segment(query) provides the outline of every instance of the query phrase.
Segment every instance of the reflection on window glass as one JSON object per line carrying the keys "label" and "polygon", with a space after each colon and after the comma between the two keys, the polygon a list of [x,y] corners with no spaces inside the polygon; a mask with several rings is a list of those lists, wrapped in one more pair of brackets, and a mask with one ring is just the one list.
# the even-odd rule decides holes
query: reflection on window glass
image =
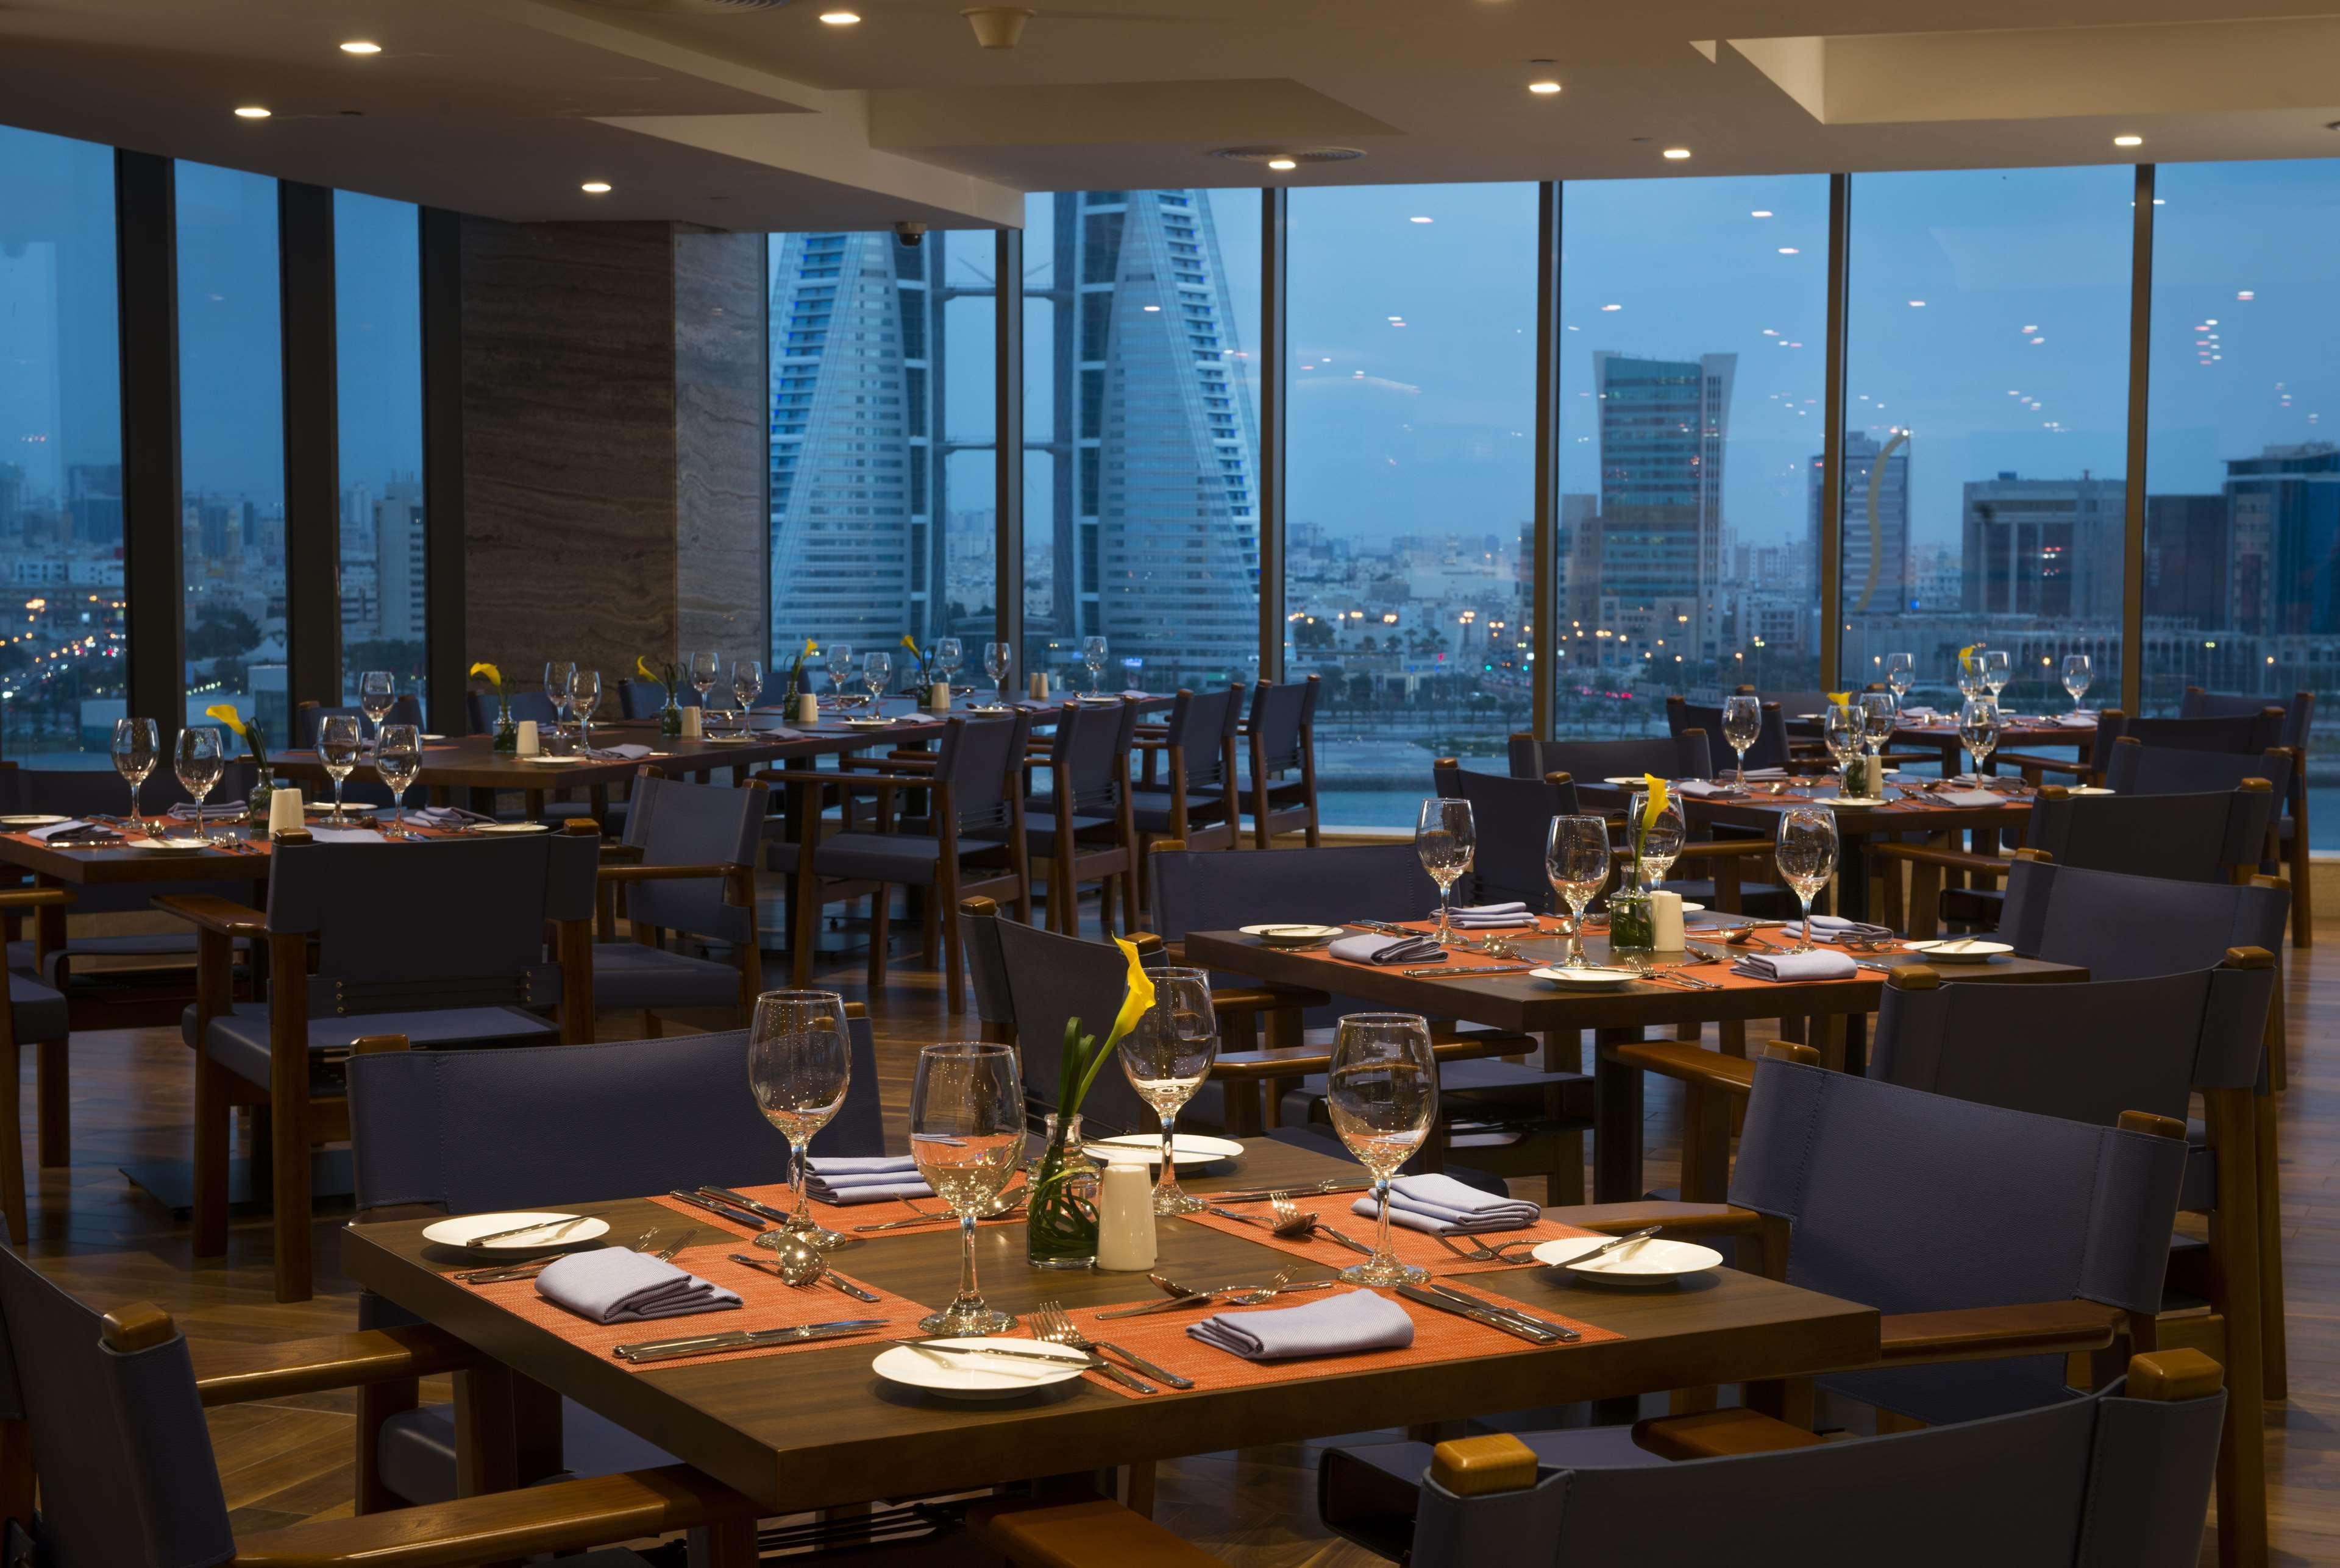
{"label": "reflection on window glass", "polygon": [[344,702],[356,703],[358,678],[364,671],[388,669],[395,675],[400,691],[423,692],[426,671],[426,556],[421,482],[421,314],[417,209],[411,204],[339,191],[334,199],[337,378],[340,483],[342,689]]}
{"label": "reflection on window glass", "polygon": [[1681,694],[1710,705],[1743,684],[1780,697],[1817,685],[1819,620],[1815,471],[1823,434],[1828,182],[1824,176],[1570,182],[1564,190],[1561,321],[1561,513],[1556,551],[1555,728],[1563,738],[1663,733],[1665,696]]}
{"label": "reflection on window glass", "polygon": [[1529,723],[1537,188],[1530,183],[1300,190],[1290,197],[1289,455],[1285,660],[1290,676],[1324,677],[1316,737],[1324,821],[1344,825],[1411,826],[1434,757],[1459,754],[1470,764],[1502,771],[1506,734]]}
{"label": "reflection on window glass", "polygon": [[1086,638],[1107,639],[1100,689],[1134,686],[1159,693],[1256,678],[1259,510],[1254,348],[1259,330],[1260,201],[1256,192],[1180,189],[1036,194],[1026,202],[1026,667],[1086,686],[1091,676],[1080,661]]}
{"label": "reflection on window glass", "polygon": [[1863,174],[1851,181],[1842,680],[1881,680],[1892,652],[1914,655],[1913,703],[1954,705],[1958,652],[1975,643],[2009,653],[2014,677],[2001,699],[2009,713],[2068,709],[2060,676],[2067,656],[2088,655],[2095,673],[2090,703],[2117,696],[2120,676],[2128,333],[2134,173],[2127,167]]}
{"label": "reflection on window glass", "polygon": [[105,765],[113,722],[124,713],[124,528],[112,152],[104,147],[0,126],[0,754],[44,765]]}
{"label": "reflection on window glass", "polygon": [[225,700],[259,717],[273,737],[288,734],[282,379],[276,182],[262,176],[183,162],[176,164],[176,192],[186,720],[201,723],[203,708]]}

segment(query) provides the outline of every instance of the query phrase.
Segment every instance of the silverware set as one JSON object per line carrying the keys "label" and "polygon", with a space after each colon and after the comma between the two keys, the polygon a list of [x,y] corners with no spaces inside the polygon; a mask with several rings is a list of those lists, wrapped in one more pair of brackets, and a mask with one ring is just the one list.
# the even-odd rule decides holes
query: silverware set
{"label": "silverware set", "polygon": [[1436,1282],[1423,1285],[1397,1285],[1397,1293],[1418,1304],[1460,1316],[1538,1345],[1577,1342],[1581,1337],[1580,1333],[1562,1325],[1537,1318],[1520,1310],[1472,1296]]}
{"label": "silverware set", "polygon": [[[549,1258],[536,1262],[457,1274],[451,1277],[461,1283],[479,1285],[532,1278],[557,1258]],[[644,1232],[629,1244],[630,1249],[639,1251],[648,1247],[659,1233],[657,1227]]]}
{"label": "silverware set", "polygon": [[638,1365],[676,1358],[857,1336],[887,1326],[884,1318],[832,1320],[788,1327],[750,1331],[738,1330],[617,1346],[610,1350],[613,1356]]}
{"label": "silverware set", "polygon": [[1111,1342],[1094,1341],[1080,1333],[1056,1300],[1040,1302],[1026,1318],[1036,1338],[1047,1342],[1060,1344],[1095,1355],[1109,1355],[1119,1359],[1135,1372],[1182,1391],[1195,1387],[1194,1381],[1160,1366]]}

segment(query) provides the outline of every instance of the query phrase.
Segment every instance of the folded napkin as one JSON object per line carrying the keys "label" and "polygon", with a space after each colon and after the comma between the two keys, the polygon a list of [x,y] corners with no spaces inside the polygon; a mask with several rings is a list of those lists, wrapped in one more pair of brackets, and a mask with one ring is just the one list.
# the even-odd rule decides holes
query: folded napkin
{"label": "folded napkin", "polygon": [[1326,951],[1334,957],[1348,962],[1382,965],[1443,960],[1445,951],[1426,935],[1395,935],[1375,932],[1333,941]]}
{"label": "folded napkin", "polygon": [[1783,778],[1787,776],[1787,769],[1782,766],[1770,766],[1745,769],[1745,776],[1751,779],[1770,779]]}
{"label": "folded napkin", "polygon": [[1700,798],[1726,795],[1732,793],[1731,786],[1708,780],[1688,780],[1676,783],[1671,787],[1677,794]]}
{"label": "folded napkin", "polygon": [[1142,699],[1146,698],[1152,695],[1141,689],[1130,688],[1125,688],[1119,695],[1125,698],[1133,699]]}
{"label": "folded napkin", "polygon": [[2084,711],[2058,715],[2054,721],[2059,727],[2095,728],[2098,721],[2095,712]]}
{"label": "folded napkin", "polygon": [[1907,719],[1920,720],[1928,720],[1936,716],[1936,710],[1929,706],[1922,705],[1904,706],[1900,711],[1900,716]]}
{"label": "folded napkin", "polygon": [[828,1204],[843,1206],[934,1196],[931,1187],[917,1169],[914,1159],[905,1157],[816,1157],[808,1159],[807,1191],[812,1198]]}
{"label": "folded napkin", "polygon": [[587,754],[594,758],[603,760],[632,760],[648,756],[651,754],[651,748],[646,745],[628,743],[612,746],[593,748]]}
{"label": "folded napkin", "polygon": [[[1393,1223],[1431,1234],[1464,1234],[1525,1228],[1541,1219],[1541,1208],[1532,1202],[1493,1196],[1442,1174],[1421,1174],[1395,1178],[1391,1187],[1391,1216]],[[1369,1193],[1353,1203],[1352,1212],[1369,1218],[1377,1214],[1377,1204]]]}
{"label": "folded napkin", "polygon": [[741,1297],[655,1257],[623,1247],[605,1247],[560,1257],[541,1270],[535,1280],[540,1296],[590,1321],[603,1324],[645,1321],[741,1307]]}
{"label": "folded napkin", "polygon": [[1824,981],[1855,977],[1859,970],[1852,956],[1836,950],[1817,950],[1803,953],[1748,954],[1732,966],[1732,972],[1745,977],[1775,981]]}
{"label": "folded napkin", "polygon": [[764,727],[759,726],[754,728],[752,733],[761,737],[790,740],[806,738],[803,733],[796,729],[783,726]]}
{"label": "folded napkin", "polygon": [[451,805],[409,810],[408,820],[435,826],[451,828],[471,824],[491,823],[499,820],[491,815]]}
{"label": "folded napkin", "polygon": [[[1839,940],[1849,937],[1870,940],[1890,940],[1895,934],[1889,927],[1858,922],[1832,915],[1813,915],[1809,922],[1815,939],[1820,941]],[[1790,933],[1798,933],[1799,922],[1790,922],[1786,929]]]}
{"label": "folded napkin", "polygon": [[120,834],[113,828],[78,819],[28,830],[27,836],[42,842],[68,842],[85,837],[101,837],[120,838]]}
{"label": "folded napkin", "polygon": [[1947,804],[1963,807],[1987,807],[2007,803],[2008,797],[1993,790],[1971,788],[1937,792],[1929,798]]}
{"label": "folded napkin", "polygon": [[1413,1338],[1413,1323],[1403,1307],[1372,1291],[1360,1289],[1339,1294],[1295,1307],[1216,1314],[1187,1326],[1189,1336],[1248,1360],[1265,1361],[1343,1355],[1410,1346]]}
{"label": "folded napkin", "polygon": [[1454,908],[1451,912],[1451,925],[1458,929],[1492,929],[1533,927],[1537,922],[1523,902],[1514,901]]}
{"label": "folded napkin", "polygon": [[382,832],[372,828],[332,828],[312,823],[308,828],[314,842],[321,843],[377,843],[386,842]]}
{"label": "folded napkin", "polygon": [[247,815],[247,803],[238,801],[210,804],[199,808],[193,803],[182,803],[173,805],[166,814],[172,820],[183,821],[223,822],[238,820]]}

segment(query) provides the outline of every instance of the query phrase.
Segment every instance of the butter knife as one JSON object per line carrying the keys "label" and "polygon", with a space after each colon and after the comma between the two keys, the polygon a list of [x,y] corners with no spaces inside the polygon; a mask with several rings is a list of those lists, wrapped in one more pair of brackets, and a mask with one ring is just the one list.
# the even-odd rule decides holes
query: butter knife
{"label": "butter knife", "polygon": [[1101,1312],[1096,1315],[1099,1320],[1134,1317],[1210,1304],[1215,1299],[1212,1295],[1205,1293],[1188,1295],[1140,1306]]}
{"label": "butter knife", "polygon": [[723,1201],[773,1223],[784,1226],[791,1222],[794,1217],[787,1212],[749,1198],[732,1189],[703,1184],[697,1189],[701,1195]]}
{"label": "butter knife", "polygon": [[1535,1344],[1546,1346],[1561,1342],[1561,1334],[1550,1330],[1533,1328],[1491,1308],[1467,1306],[1453,1298],[1412,1285],[1400,1285],[1395,1287],[1400,1295],[1419,1304],[1470,1319]]}
{"label": "butter knife", "polygon": [[738,1331],[617,1346],[610,1350],[614,1357],[636,1364],[773,1345],[813,1341],[863,1334],[887,1326],[884,1319],[832,1320],[798,1326],[750,1331]]}
{"label": "butter knife", "polygon": [[[559,1232],[585,1222],[586,1216],[571,1216],[561,1219],[541,1221],[469,1238],[462,1245],[468,1248],[481,1247],[516,1237],[540,1231],[550,1232],[556,1236]],[[555,1245],[549,1237],[546,1245]]]}
{"label": "butter knife", "polygon": [[758,1232],[769,1228],[759,1217],[708,1197],[699,1192],[674,1188],[668,1195],[670,1198],[687,1203],[730,1222]]}
{"label": "butter knife", "polygon": [[1526,1326],[1553,1333],[1565,1344],[1581,1340],[1580,1333],[1562,1325],[1538,1318],[1511,1305],[1486,1301],[1434,1281],[1428,1285],[1428,1288],[1462,1305],[1480,1308],[1513,1320]]}
{"label": "butter knife", "polygon": [[1461,979],[1467,979],[1495,975],[1530,972],[1536,965],[1522,964],[1500,967],[1485,966],[1468,968],[1452,968],[1437,965],[1401,970],[1400,974],[1409,977],[1442,976]]}

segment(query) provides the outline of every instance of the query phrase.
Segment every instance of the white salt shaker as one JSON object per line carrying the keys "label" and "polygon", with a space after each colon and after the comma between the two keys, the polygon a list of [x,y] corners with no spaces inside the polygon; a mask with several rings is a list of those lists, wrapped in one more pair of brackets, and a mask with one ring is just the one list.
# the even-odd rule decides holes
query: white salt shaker
{"label": "white salt shaker", "polygon": [[279,786],[270,796],[268,830],[271,835],[283,832],[301,829],[305,826],[303,799],[301,790]]}
{"label": "white salt shaker", "polygon": [[1656,950],[1671,952],[1683,950],[1686,942],[1682,897],[1671,890],[1659,889],[1651,891],[1649,897],[1653,932],[1653,946]]}
{"label": "white salt shaker", "polygon": [[538,721],[521,720],[517,722],[515,748],[517,756],[532,756],[540,754],[540,745]]}
{"label": "white salt shaker", "polygon": [[805,725],[818,725],[819,718],[818,697],[814,693],[806,692],[798,694],[794,722]]}
{"label": "white salt shaker", "polygon": [[951,690],[947,682],[938,681],[931,684],[927,696],[927,707],[936,712],[948,712],[952,705]]}
{"label": "white salt shaker", "polygon": [[683,738],[702,738],[704,735],[705,710],[702,706],[688,705],[680,709],[680,734]]}
{"label": "white salt shaker", "polygon": [[1099,1228],[1096,1267],[1111,1271],[1139,1271],[1152,1268],[1156,1261],[1156,1240],[1153,1203],[1153,1186],[1148,1169],[1144,1164],[1116,1162],[1108,1166],[1102,1178],[1098,1195]]}

